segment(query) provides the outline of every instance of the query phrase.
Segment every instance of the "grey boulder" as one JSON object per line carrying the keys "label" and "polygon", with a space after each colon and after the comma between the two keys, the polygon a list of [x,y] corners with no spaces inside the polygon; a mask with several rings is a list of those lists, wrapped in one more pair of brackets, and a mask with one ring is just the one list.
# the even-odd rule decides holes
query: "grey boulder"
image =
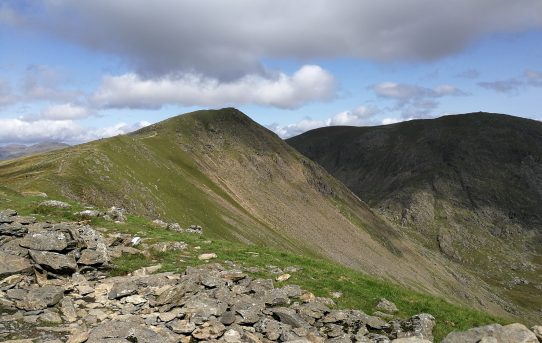
{"label": "grey boulder", "polygon": [[32,266],[29,260],[25,258],[18,256],[13,255],[0,251],[0,279],[11,275],[18,274],[29,274],[32,270]]}
{"label": "grey boulder", "polygon": [[71,255],[66,255],[52,252],[44,251],[40,251],[30,250],[30,255],[35,262],[45,269],[49,270],[56,273],[71,273],[77,270],[77,264],[74,257]]}

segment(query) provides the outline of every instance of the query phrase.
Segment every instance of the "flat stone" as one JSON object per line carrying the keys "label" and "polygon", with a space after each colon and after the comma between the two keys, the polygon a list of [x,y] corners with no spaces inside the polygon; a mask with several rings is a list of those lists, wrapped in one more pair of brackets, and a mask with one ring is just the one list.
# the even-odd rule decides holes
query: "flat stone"
{"label": "flat stone", "polygon": [[220,317],[220,321],[225,325],[230,325],[234,323],[236,319],[235,312],[231,311],[227,311]]}
{"label": "flat stone", "polygon": [[375,307],[376,309],[386,313],[388,313],[392,314],[398,312],[398,309],[396,305],[388,300],[384,298],[380,298],[379,302],[378,303]]}
{"label": "flat stone", "polygon": [[46,251],[42,251],[30,250],[30,255],[35,262],[44,268],[52,271],[56,273],[72,273],[77,270],[77,264],[74,257],[71,255],[66,255],[58,253]]}
{"label": "flat stone", "polygon": [[172,343],[176,341],[172,336],[167,334],[167,332],[158,329],[156,330],[152,330],[144,325],[128,321],[113,320],[115,321],[106,321],[97,325],[97,326],[90,331],[87,343],[99,343],[106,342],[110,343],[123,342],[153,343],[157,342],[164,343]]}
{"label": "flat stone", "polygon": [[47,200],[42,202],[37,206],[40,207],[51,208],[66,209],[71,208],[71,205],[65,202],[60,201],[56,200]]}
{"label": "flat stone", "polygon": [[139,305],[144,303],[148,301],[142,296],[137,294],[135,295],[127,296],[125,299],[126,302],[129,303],[136,305]]}
{"label": "flat stone", "polygon": [[0,235],[10,236],[23,237],[28,231],[28,226],[20,224],[21,223],[0,223]]}
{"label": "flat stone", "polygon": [[535,334],[522,324],[515,323],[509,325],[503,326],[495,324],[474,328],[463,332],[453,332],[447,335],[442,342],[445,343],[478,343],[485,339],[486,342],[490,342],[494,339],[499,343],[538,343],[538,340]]}
{"label": "flat stone", "polygon": [[37,230],[27,233],[20,242],[20,246],[34,250],[47,251],[61,251],[65,250],[68,246],[69,237],[64,233],[59,231],[43,230]]}
{"label": "flat stone", "polygon": [[428,340],[415,337],[408,337],[404,338],[400,338],[392,340],[391,343],[431,343],[433,342]]}
{"label": "flat stone", "polygon": [[27,257],[29,256],[28,249],[21,246],[20,243],[22,239],[20,238],[16,238],[8,241],[2,245],[0,247],[0,251],[1,251],[7,254],[19,256],[23,257]]}
{"label": "flat stone", "polygon": [[4,278],[11,275],[20,274],[30,274],[32,271],[32,266],[29,260],[25,258],[18,256],[13,255],[0,251],[0,278]]}
{"label": "flat stone", "polygon": [[200,254],[198,257],[199,260],[206,261],[208,260],[217,258],[217,255],[214,253],[203,253],[205,254]]}
{"label": "flat stone", "polygon": [[281,307],[282,308],[278,308],[272,309],[274,315],[278,317],[280,321],[281,322],[290,325],[295,328],[296,327],[303,327],[308,326],[308,323],[301,318],[293,309]]}
{"label": "flat stone", "polygon": [[55,312],[47,311],[45,312],[39,316],[38,320],[44,323],[57,324],[63,323],[62,322],[62,320],[59,314]]}
{"label": "flat stone", "polygon": [[21,309],[29,311],[40,310],[53,306],[60,302],[64,296],[64,292],[63,288],[56,286],[44,286],[26,291],[24,299],[22,299],[16,302],[16,306]]}
{"label": "flat stone", "polygon": [[226,329],[224,325],[218,321],[214,320],[206,322],[201,326],[197,328],[192,332],[192,336],[197,339],[202,340],[216,339],[222,335]]}
{"label": "flat stone", "polygon": [[238,331],[233,329],[228,329],[223,335],[221,339],[225,342],[228,343],[241,343],[241,335]]}
{"label": "flat stone", "polygon": [[166,325],[169,328],[174,332],[180,334],[189,334],[193,332],[196,328],[195,324],[187,320],[181,320],[177,319],[170,322]]}
{"label": "flat stone", "polygon": [[60,303],[60,310],[65,321],[70,322],[75,322],[77,319],[77,314],[75,306],[72,299],[68,297],[64,297]]}
{"label": "flat stone", "polygon": [[166,229],[168,227],[168,223],[165,222],[159,219],[157,219],[152,221],[152,225],[158,228],[161,228]]}
{"label": "flat stone", "polygon": [[78,330],[70,335],[66,343],[82,343],[87,341],[89,337],[89,330]]}
{"label": "flat stone", "polygon": [[87,265],[103,265],[109,261],[109,257],[105,244],[102,249],[98,250],[90,249],[85,249],[81,251],[80,257],[77,261],[78,264]]}
{"label": "flat stone", "polygon": [[276,281],[281,282],[285,281],[289,279],[290,279],[291,275],[289,274],[282,274],[278,276],[277,275]]}
{"label": "flat stone", "polygon": [[111,299],[117,299],[137,293],[138,288],[137,284],[133,281],[124,281],[126,282],[121,282],[115,283],[108,294],[108,298]]}

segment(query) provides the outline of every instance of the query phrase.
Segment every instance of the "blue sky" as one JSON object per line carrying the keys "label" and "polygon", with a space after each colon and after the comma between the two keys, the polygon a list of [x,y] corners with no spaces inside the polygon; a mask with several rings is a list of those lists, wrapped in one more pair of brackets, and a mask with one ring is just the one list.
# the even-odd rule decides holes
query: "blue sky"
{"label": "blue sky", "polygon": [[46,0],[42,1],[0,0],[0,143],[30,143],[48,140],[76,143],[124,133],[178,114],[204,108],[236,107],[283,137],[288,137],[316,127],[330,125],[379,125],[417,118],[430,118],[446,114],[484,111],[504,113],[541,120],[540,99],[542,92],[542,2],[538,0],[470,0],[446,1],[434,0],[376,1],[286,0],[182,1],[164,0],[151,3],[143,0]]}

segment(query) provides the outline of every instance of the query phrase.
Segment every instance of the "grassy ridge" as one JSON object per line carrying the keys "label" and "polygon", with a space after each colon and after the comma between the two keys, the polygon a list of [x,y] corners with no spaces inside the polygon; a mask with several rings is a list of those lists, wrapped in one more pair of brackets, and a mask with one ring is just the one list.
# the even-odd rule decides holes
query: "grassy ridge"
{"label": "grassy ridge", "polygon": [[[244,266],[260,267],[261,272],[253,273],[255,277],[273,278],[275,276],[268,271],[270,265],[282,268],[290,266],[301,267],[285,284],[296,284],[318,296],[329,296],[330,292],[342,292],[343,296],[336,300],[337,307],[359,309],[371,314],[379,298],[384,297],[394,302],[401,311],[396,316],[405,318],[418,313],[426,312],[435,316],[437,323],[434,333],[436,341],[440,341],[446,334],[454,330],[464,330],[471,327],[496,322],[504,323],[505,320],[472,309],[451,304],[442,299],[413,291],[366,275],[353,270],[325,260],[298,255],[257,245],[249,246],[222,240],[210,240],[207,236],[179,233],[153,227],[147,219],[129,215],[126,224],[117,224],[98,219],[93,220],[92,225],[105,228],[111,232],[122,232],[142,236],[147,244],[168,241],[183,241],[189,244],[189,249],[180,251],[157,252],[151,249],[148,255],[126,255],[114,261],[116,267],[110,273],[114,275],[122,275],[144,266],[161,263],[164,271],[183,272],[186,267],[204,263],[196,258],[202,252],[213,252],[218,255],[217,262],[227,263],[231,261]],[[75,219],[72,213],[82,208],[81,204],[71,201],[72,209],[68,210],[37,211],[37,204],[44,198],[34,197],[25,197],[3,186],[0,186],[0,209],[12,208],[25,215],[34,215],[40,220],[58,221]]]}

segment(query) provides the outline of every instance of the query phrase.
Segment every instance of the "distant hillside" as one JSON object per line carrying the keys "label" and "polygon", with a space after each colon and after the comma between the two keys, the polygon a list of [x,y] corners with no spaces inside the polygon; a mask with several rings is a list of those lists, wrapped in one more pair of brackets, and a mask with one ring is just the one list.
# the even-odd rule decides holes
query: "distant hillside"
{"label": "distant hillside", "polygon": [[344,183],[362,199],[427,247],[467,267],[493,286],[501,295],[537,312],[542,306],[542,122],[499,114],[472,113],[463,115],[447,116],[431,120],[415,120],[386,126],[368,127],[330,127],[313,130],[288,140],[289,144],[324,167],[329,172]]}
{"label": "distant hillside", "polygon": [[12,144],[0,146],[0,160],[11,159],[43,152],[51,151],[65,148],[70,146],[67,144],[56,142],[43,142],[38,144],[30,145]]}
{"label": "distant hillside", "polygon": [[365,272],[406,285],[414,289],[440,295],[457,302],[468,303],[502,315],[506,304],[492,294],[486,285],[465,273],[452,262],[412,241],[379,217],[341,183],[332,177],[319,166],[297,152],[273,133],[253,121],[241,112],[231,109],[199,111],[171,118],[128,135],[101,140],[63,150],[0,163],[0,184],[19,191],[38,191],[47,193],[51,197],[68,198],[100,207],[119,206],[152,219],[159,218],[169,222],[177,221],[184,227],[193,224],[202,225],[209,236],[249,244],[261,244],[283,248],[310,256],[324,257]]}

